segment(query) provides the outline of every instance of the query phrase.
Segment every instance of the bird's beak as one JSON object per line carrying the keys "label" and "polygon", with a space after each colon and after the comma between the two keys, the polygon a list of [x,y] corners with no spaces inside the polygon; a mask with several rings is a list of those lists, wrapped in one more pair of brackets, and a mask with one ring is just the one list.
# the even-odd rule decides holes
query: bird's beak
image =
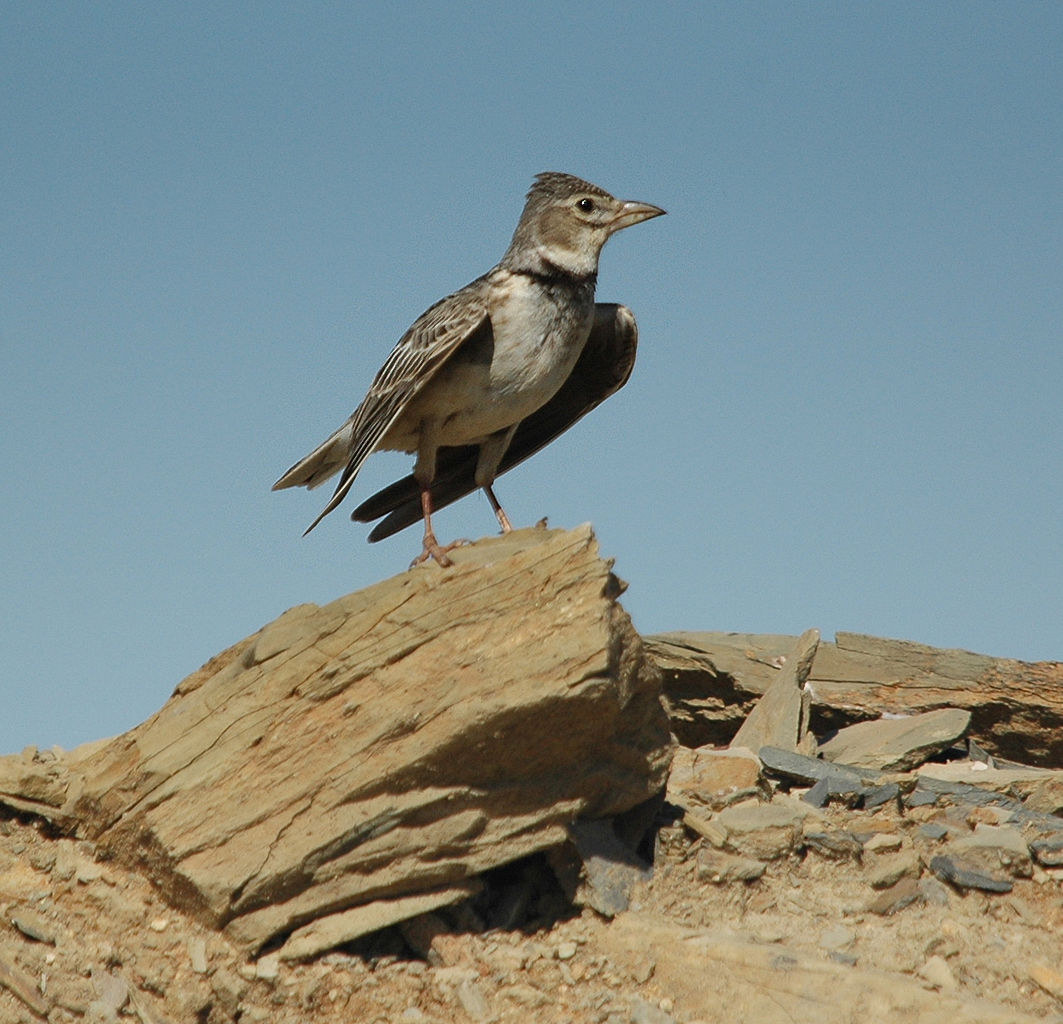
{"label": "bird's beak", "polygon": [[631,201],[624,201],[619,210],[609,223],[610,230],[614,232],[652,218],[666,214],[665,210],[651,204]]}

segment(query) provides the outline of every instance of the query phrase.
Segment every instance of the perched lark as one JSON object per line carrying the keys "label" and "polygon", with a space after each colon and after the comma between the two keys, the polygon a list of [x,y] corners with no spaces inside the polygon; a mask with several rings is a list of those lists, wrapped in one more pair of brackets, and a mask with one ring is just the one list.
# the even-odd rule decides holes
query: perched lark
{"label": "perched lark", "polygon": [[378,373],[366,397],[343,426],[278,480],[273,490],[296,486],[316,487],[342,469],[336,492],[307,533],[342,502],[366,458],[377,450],[394,450],[417,454],[412,479],[400,481],[364,502],[351,517],[365,522],[387,515],[369,537],[377,541],[423,517],[425,532],[419,562],[431,557],[443,567],[451,563],[432,531],[431,512],[476,488],[484,489],[504,533],[512,527],[493,490],[495,477],[539,449],[624,384],[631,369],[637,336],[633,315],[625,307],[594,303],[599,254],[614,232],[666,212],[654,205],[618,200],[598,187],[567,174],[550,172],[537,175],[509,248],[496,268],[426,310],[401,338]]}

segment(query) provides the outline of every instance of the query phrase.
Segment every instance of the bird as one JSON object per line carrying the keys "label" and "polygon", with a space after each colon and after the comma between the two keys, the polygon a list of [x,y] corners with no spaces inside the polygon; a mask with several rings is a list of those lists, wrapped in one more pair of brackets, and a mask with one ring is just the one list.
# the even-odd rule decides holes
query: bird
{"label": "bird", "polygon": [[422,550],[413,565],[432,559],[443,568],[452,565],[449,552],[462,541],[441,546],[432,526],[432,512],[478,488],[485,492],[503,534],[513,527],[494,491],[495,477],[536,452],[627,382],[638,337],[634,316],[624,305],[594,303],[599,257],[607,240],[618,231],[666,213],[650,203],[620,200],[599,187],[568,173],[544,172],[535,176],[510,244],[495,268],[428,308],[401,337],[377,373],[364,399],[341,427],[276,480],[272,490],[318,486],[339,472],[341,476],[330,501],[304,532],[308,534],[344,500],[364,462],[376,451],[402,451],[416,456],[412,475],[377,493],[357,508],[351,517],[361,522],[386,517],[369,535],[372,542],[423,520]]}

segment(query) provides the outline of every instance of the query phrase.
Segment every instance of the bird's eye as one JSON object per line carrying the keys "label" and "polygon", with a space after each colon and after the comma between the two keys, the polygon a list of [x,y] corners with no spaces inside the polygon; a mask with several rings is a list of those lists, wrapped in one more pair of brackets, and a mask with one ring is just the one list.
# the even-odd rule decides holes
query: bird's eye
{"label": "bird's eye", "polygon": [[595,209],[595,204],[592,199],[585,197],[577,201],[577,206],[582,212],[589,213]]}

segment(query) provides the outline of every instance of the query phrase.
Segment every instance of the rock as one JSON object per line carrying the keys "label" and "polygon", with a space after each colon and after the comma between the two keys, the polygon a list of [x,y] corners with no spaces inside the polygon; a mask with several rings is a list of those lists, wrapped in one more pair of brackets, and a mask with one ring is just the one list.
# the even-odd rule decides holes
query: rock
{"label": "rock", "polygon": [[[834,643],[819,643],[808,681],[815,696],[814,718],[828,710],[831,725],[880,716],[884,710],[900,714],[923,713],[946,705],[971,712],[971,729],[995,758],[1012,758],[1051,767],[1063,766],[1063,676],[1063,662],[1026,663],[956,650],[939,649],[911,642],[838,631]],[[797,638],[787,635],[704,632],[675,632],[645,637],[647,648],[662,669],[667,697],[677,710],[677,734],[684,745],[726,744],[756,700],[778,677],[778,659],[792,650]]]}
{"label": "rock", "polygon": [[180,684],[169,702],[148,721],[66,766],[73,803],[67,808],[103,856],[146,873],[172,904],[227,934],[250,953],[290,931],[283,957],[313,956],[326,941],[342,942],[426,909],[419,897],[464,898],[475,875],[565,842],[569,822],[615,816],[663,791],[672,749],[658,672],[615,597],[621,590],[587,526],[575,531],[523,530],[461,548],[446,573],[426,565],[322,607],[301,605],[221,654]]}
{"label": "rock", "polygon": [[715,849],[710,846],[703,846],[698,852],[696,861],[698,878],[718,885],[738,881],[753,881],[761,877],[766,869],[766,864],[762,861],[747,857],[743,857]]}
{"label": "rock", "polygon": [[868,910],[872,913],[882,916],[889,916],[902,910],[921,899],[921,892],[915,878],[905,877],[881,893],[869,903]]}
{"label": "rock", "polygon": [[1059,816],[1063,810],[1063,772],[1057,771],[1044,778],[1035,781],[1030,785],[1025,797],[1024,803],[1027,808]]}
{"label": "rock", "polygon": [[638,995],[632,998],[630,1006],[630,1024],[675,1024],[675,1018],[659,1006],[652,1003]]}
{"label": "rock", "polygon": [[879,890],[888,889],[904,878],[918,878],[921,872],[921,864],[918,856],[911,850],[880,857],[869,870],[867,876],[868,882],[872,888]]}
{"label": "rock", "polygon": [[37,1016],[43,1019],[48,1015],[50,1009],[48,1004],[38,991],[34,979],[13,963],[7,963],[0,959],[0,989],[6,989],[18,1000]]}
{"label": "rock", "polygon": [[1038,863],[1047,867],[1054,867],[1063,866],[1063,833],[1055,833],[1035,840],[1029,846]]}
{"label": "rock", "polygon": [[828,792],[832,794],[862,794],[868,787],[882,783],[881,773],[850,768],[812,757],[770,746],[764,746],[758,750],[758,756],[765,768],[773,774],[805,784],[811,784],[824,780],[828,785]]}
{"label": "rock", "polygon": [[393,924],[466,899],[480,891],[480,883],[476,878],[465,883],[430,892],[389,900],[374,901],[345,910],[319,917],[292,932],[278,953],[280,960],[291,962],[307,960],[326,950],[348,943]]}
{"label": "rock", "polygon": [[852,945],[855,940],[856,936],[853,930],[843,925],[834,925],[824,930],[820,937],[818,944],[820,948],[830,951],[842,950]]}
{"label": "rock", "polygon": [[220,1005],[230,1017],[236,1017],[241,1001],[248,990],[248,982],[232,971],[225,967],[221,967],[210,976],[210,985]]}
{"label": "rock", "polygon": [[1063,975],[1057,970],[1043,963],[1039,963],[1030,966],[1028,970],[1028,976],[1041,988],[1058,1001],[1063,1002]]}
{"label": "rock", "polygon": [[457,986],[456,993],[457,998],[465,1012],[474,1021],[487,1021],[491,1015],[491,1010],[489,1002],[475,981],[467,980],[462,982]]}
{"label": "rock", "polygon": [[937,877],[959,889],[976,889],[992,892],[1010,892],[1013,887],[1011,880],[1002,876],[998,873],[987,870],[977,863],[957,856],[941,854],[932,858],[929,867]]}
{"label": "rock", "polygon": [[92,974],[92,983],[98,997],[98,1001],[112,1016],[118,1013],[129,999],[129,985],[120,975],[105,970],[101,971],[94,970]]}
{"label": "rock", "polygon": [[901,794],[900,786],[896,783],[891,782],[866,788],[862,794],[862,806],[868,810],[877,808],[892,802],[896,804]]}
{"label": "rock", "polygon": [[754,753],[744,748],[724,749],[709,747],[694,749],[679,747],[673,759],[668,781],[667,798],[670,802],[696,813],[703,808],[717,810],[743,796],[755,795],[761,791],[761,763]]}
{"label": "rock", "polygon": [[921,838],[934,842],[938,841],[946,837],[949,833],[949,828],[938,822],[929,822],[919,826],[918,833]]}
{"label": "rock", "polygon": [[205,974],[208,968],[208,964],[205,940],[200,937],[196,937],[189,940],[187,945],[191,967],[192,971],[198,974]]}
{"label": "rock", "polygon": [[990,871],[1002,869],[1013,877],[1028,878],[1032,873],[1032,863],[1029,849],[1021,833],[1013,828],[979,824],[971,835],[951,842],[943,852],[949,855],[957,855],[967,862],[982,866]]}
{"label": "rock", "polygon": [[954,991],[958,988],[958,984],[948,964],[944,958],[938,955],[933,955],[926,960],[918,970],[918,974],[932,986],[942,991]]}
{"label": "rock", "polygon": [[731,807],[719,813],[713,821],[727,831],[726,844],[736,853],[758,860],[772,860],[787,856],[797,845],[800,836],[803,816],[793,808],[773,803]]}
{"label": "rock", "polygon": [[758,750],[765,745],[809,754],[815,752],[815,741],[808,730],[811,696],[805,686],[820,639],[819,630],[811,629],[803,633],[783,663],[777,679],[769,687],[746,718],[731,742],[730,746]]}
{"label": "rock", "polygon": [[54,925],[40,914],[30,908],[22,907],[12,912],[9,916],[10,923],[26,937],[39,942],[54,946],[56,942],[56,931]]}
{"label": "rock", "polygon": [[971,712],[952,708],[944,708],[920,714],[862,722],[842,729],[829,739],[820,743],[820,752],[825,759],[849,766],[881,770],[908,770],[921,764],[932,754],[947,748],[964,735],[970,723]]}
{"label": "rock", "polygon": [[581,883],[575,895],[577,904],[589,906],[604,916],[611,917],[627,909],[631,892],[636,884],[648,880],[652,873],[652,868],[635,855],[617,836],[610,820],[588,822],[575,822],[569,828],[569,836],[578,853],[583,865]]}
{"label": "rock", "polygon": [[861,843],[852,833],[845,830],[837,830],[828,832],[820,831],[814,831],[806,829],[803,836],[804,845],[808,848],[831,860],[857,860],[861,858],[863,848]]}
{"label": "rock", "polygon": [[871,836],[863,845],[864,851],[870,853],[882,853],[895,852],[901,848],[903,841],[899,834],[890,832],[879,832]]}

